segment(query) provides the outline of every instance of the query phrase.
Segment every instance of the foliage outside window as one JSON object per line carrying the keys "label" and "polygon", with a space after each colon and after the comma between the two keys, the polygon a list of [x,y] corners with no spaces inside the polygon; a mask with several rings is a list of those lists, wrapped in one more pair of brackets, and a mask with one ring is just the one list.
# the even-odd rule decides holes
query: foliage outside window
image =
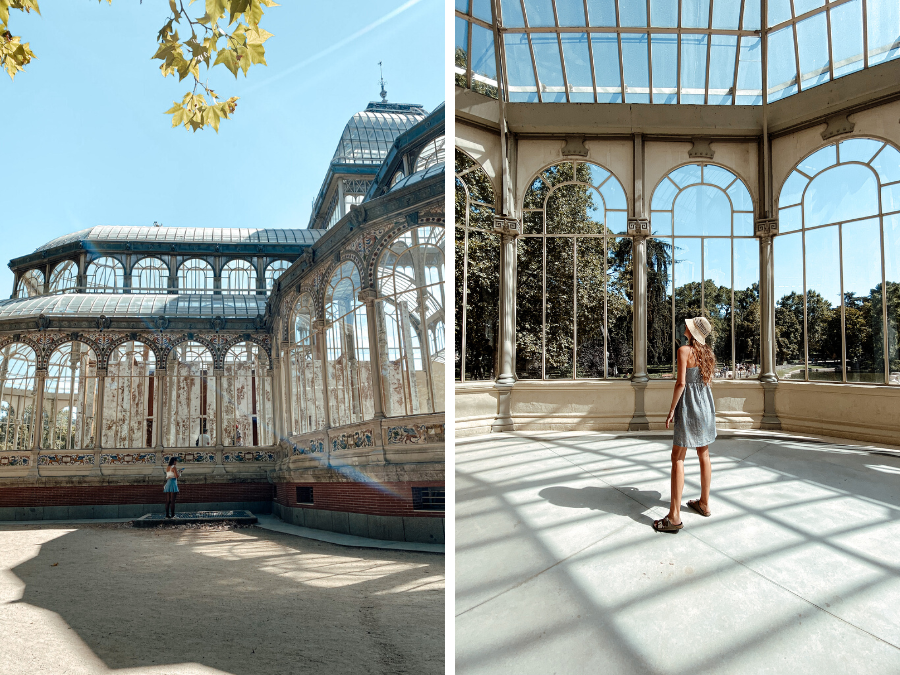
{"label": "foliage outside window", "polygon": [[97,357],[91,348],[77,341],[64,343],[52,353],[48,365],[44,388],[43,411],[43,426],[41,447],[54,450],[89,449],[94,447],[96,434],[96,419],[98,399]]}
{"label": "foliage outside window", "polygon": [[267,366],[266,356],[256,344],[248,341],[233,346],[226,355],[224,381],[222,386],[223,406],[223,443],[227,446],[242,447],[274,446],[274,429],[272,421],[272,407],[273,403],[271,378],[264,372]]}
{"label": "foliage outside window", "polygon": [[36,371],[36,355],[32,348],[20,343],[14,343],[0,349],[0,450],[31,450],[34,430]]}
{"label": "foliage outside window", "polygon": [[444,227],[422,226],[401,234],[382,253],[378,262],[377,273],[379,298],[375,306],[385,416],[396,416],[444,411],[445,356],[444,275]]}
{"label": "foliage outside window", "polygon": [[314,328],[315,314],[313,300],[309,293],[303,293],[294,308],[293,344],[290,351],[290,381],[292,405],[291,424],[292,434],[299,434],[322,429],[326,427],[322,357]]}
{"label": "foliage outside window", "polygon": [[124,269],[122,264],[114,258],[106,256],[99,258],[88,265],[86,282],[86,291],[97,293],[121,293],[124,285]]}
{"label": "foliage outside window", "polygon": [[132,280],[131,293],[163,293],[167,291],[169,275],[167,266],[161,259],[153,257],[146,257],[137,261],[132,269]]}
{"label": "foliage outside window", "polygon": [[492,24],[491,2],[487,0],[455,0],[455,53],[454,76],[456,84],[493,98],[498,98],[498,83]]}
{"label": "foliage outside window", "polygon": [[334,272],[327,287],[325,297],[327,385],[331,420],[331,426],[339,426],[370,419],[374,416],[371,363],[369,353],[368,330],[366,308],[359,300],[360,284],[359,272],[354,264],[348,261],[341,264]]}
{"label": "foliage outside window", "polygon": [[715,377],[729,379],[757,377],[760,371],[759,248],[753,232],[753,203],[746,185],[730,171],[711,164],[690,164],[671,171],[655,188],[651,202],[651,230],[654,236],[648,240],[648,372],[650,377],[673,378],[676,371],[676,352],[684,332],[686,319],[701,315],[710,320],[713,330],[708,342],[716,354],[717,362]]}
{"label": "foliage outside window", "polygon": [[78,269],[77,265],[74,261],[68,260],[56,265],[53,269],[50,276],[49,292],[52,294],[77,291],[77,283]]}
{"label": "foliage outside window", "polygon": [[20,279],[17,290],[17,296],[19,299],[36,297],[43,294],[44,286],[44,275],[42,271],[38,269],[30,269]]}
{"label": "foliage outside window", "polygon": [[155,376],[156,365],[154,352],[148,345],[135,341],[129,341],[117,346],[110,356],[105,384],[103,411],[102,447],[121,449],[153,448],[155,443],[155,403],[157,395]]}
{"label": "foliage outside window", "polygon": [[235,259],[228,262],[223,268],[221,274],[221,287],[222,293],[239,294],[256,294],[257,276],[255,267],[248,261],[239,259]]}
{"label": "foliage outside window", "polygon": [[520,379],[619,378],[629,376],[633,368],[632,329],[633,293],[632,243],[627,234],[626,196],[622,186],[613,174],[598,165],[584,162],[564,162],[547,168],[533,179],[524,197],[523,212],[523,235],[518,241],[516,300],[516,374]]}
{"label": "foliage outside window", "polygon": [[290,266],[290,262],[283,260],[276,260],[268,265],[265,271],[265,276],[266,290],[271,292],[274,287],[276,281]]}
{"label": "foliage outside window", "polygon": [[194,258],[186,261],[179,267],[178,274],[178,292],[184,294],[212,293],[214,288],[214,277],[212,267],[205,260]]}
{"label": "foliage outside window", "polygon": [[900,348],[897,341],[900,328],[900,151],[878,139],[856,138],[825,146],[801,161],[784,182],[778,200],[779,236],[775,238],[775,307],[777,375],[783,379],[816,380],[900,384]]}
{"label": "foliage outside window", "polygon": [[484,169],[458,148],[455,153],[455,320],[455,381],[491,380],[498,376],[500,247],[500,235],[493,232],[494,204],[493,184]]}
{"label": "foliage outside window", "polygon": [[168,355],[164,404],[165,431],[163,446],[178,448],[216,445],[216,405],[214,367],[213,357],[207,348],[198,342],[179,343]]}

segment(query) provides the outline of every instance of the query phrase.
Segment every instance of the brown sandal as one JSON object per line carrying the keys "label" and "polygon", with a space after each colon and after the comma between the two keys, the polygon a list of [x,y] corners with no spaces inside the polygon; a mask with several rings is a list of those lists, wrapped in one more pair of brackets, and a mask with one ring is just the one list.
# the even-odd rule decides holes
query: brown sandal
{"label": "brown sandal", "polygon": [[690,500],[686,503],[689,507],[701,515],[705,517],[711,516],[711,512],[703,508],[701,504],[700,500]]}
{"label": "brown sandal", "polygon": [[668,515],[662,519],[653,521],[653,529],[658,532],[676,532],[683,528],[683,523],[674,524],[669,520]]}

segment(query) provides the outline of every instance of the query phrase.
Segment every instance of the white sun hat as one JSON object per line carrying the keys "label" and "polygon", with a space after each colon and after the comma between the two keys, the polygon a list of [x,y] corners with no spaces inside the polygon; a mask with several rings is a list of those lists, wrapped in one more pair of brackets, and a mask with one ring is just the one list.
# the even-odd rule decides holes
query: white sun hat
{"label": "white sun hat", "polygon": [[711,323],[704,317],[697,317],[695,318],[690,318],[686,320],[686,326],[694,338],[701,343],[705,343],[706,338],[711,332]]}

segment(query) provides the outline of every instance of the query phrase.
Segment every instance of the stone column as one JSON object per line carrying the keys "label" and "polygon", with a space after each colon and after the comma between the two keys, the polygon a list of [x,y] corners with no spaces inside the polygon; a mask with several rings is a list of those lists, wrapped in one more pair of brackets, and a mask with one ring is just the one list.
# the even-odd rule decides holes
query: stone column
{"label": "stone column", "polygon": [[521,222],[517,218],[498,216],[494,220],[494,230],[501,235],[500,258],[499,336],[499,371],[495,386],[498,391],[498,409],[497,416],[492,424],[492,432],[514,431],[514,426],[511,411],[511,393],[516,380],[514,369],[515,341],[515,299],[517,267],[516,239],[522,232]]}
{"label": "stone column", "polygon": [[293,384],[291,380],[292,376],[290,364],[292,359],[291,344],[285,341],[280,341],[283,356],[281,360],[281,380],[282,384],[281,397],[283,407],[282,418],[285,438],[289,440],[294,431],[293,424]]}
{"label": "stone column", "polygon": [[316,347],[320,357],[322,366],[323,399],[325,419],[324,429],[330,429],[332,425],[331,422],[328,369],[326,337],[326,322],[321,319],[313,321],[313,331],[315,335]]}
{"label": "stone column", "polygon": [[28,472],[28,476],[35,478],[39,476],[38,464],[40,444],[43,428],[43,399],[46,371],[42,370],[37,370],[35,380],[35,400],[33,405],[33,409],[35,413],[33,420],[33,437],[31,445],[31,466]]}
{"label": "stone column", "polygon": [[634,390],[635,400],[633,416],[628,430],[637,431],[649,430],[649,421],[646,416],[645,407],[645,393],[649,378],[647,371],[647,304],[647,239],[650,234],[649,220],[645,216],[645,210],[643,184],[644,180],[643,141],[640,132],[633,135],[633,185],[632,216],[628,222],[628,233],[632,238],[633,292],[633,370],[631,381]]}
{"label": "stone column", "polygon": [[762,385],[764,396],[764,409],[761,425],[761,429],[776,430],[781,428],[780,420],[777,415],[775,404],[775,396],[778,380],[776,372],[776,357],[775,350],[776,342],[775,319],[773,235],[778,231],[778,219],[762,219],[757,221],[756,227],[760,248],[760,290],[761,350],[761,372],[758,378]]}
{"label": "stone column", "polygon": [[373,288],[365,288],[360,291],[358,300],[366,305],[366,309],[371,373],[372,381],[371,387],[373,396],[374,416],[376,420],[384,418],[383,393],[382,381],[383,375],[381,370],[380,357],[378,346],[378,330],[375,303],[377,296],[377,291]]}
{"label": "stone column", "polygon": [[216,463],[213,474],[224,474],[225,472],[223,461],[224,450],[223,439],[223,400],[222,391],[224,384],[224,369],[214,369],[213,373],[216,408],[216,436],[215,441]]}
{"label": "stone column", "polygon": [[95,416],[94,466],[90,474],[97,476],[102,474],[101,466],[102,444],[103,413],[105,398],[105,382],[107,374],[106,370],[97,369],[97,385],[98,389],[97,396],[97,410]]}

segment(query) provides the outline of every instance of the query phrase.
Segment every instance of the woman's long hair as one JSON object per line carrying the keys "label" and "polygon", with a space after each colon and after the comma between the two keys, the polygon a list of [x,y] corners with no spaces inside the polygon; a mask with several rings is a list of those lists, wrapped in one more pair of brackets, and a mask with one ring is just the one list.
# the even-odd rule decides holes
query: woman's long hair
{"label": "woman's long hair", "polygon": [[176,464],[177,460],[177,457],[171,457],[169,461],[168,466],[170,466],[170,467]]}
{"label": "woman's long hair", "polygon": [[709,345],[699,342],[693,336],[689,336],[689,345],[698,364],[703,383],[708,385],[711,381],[715,372],[716,359],[713,351]]}

